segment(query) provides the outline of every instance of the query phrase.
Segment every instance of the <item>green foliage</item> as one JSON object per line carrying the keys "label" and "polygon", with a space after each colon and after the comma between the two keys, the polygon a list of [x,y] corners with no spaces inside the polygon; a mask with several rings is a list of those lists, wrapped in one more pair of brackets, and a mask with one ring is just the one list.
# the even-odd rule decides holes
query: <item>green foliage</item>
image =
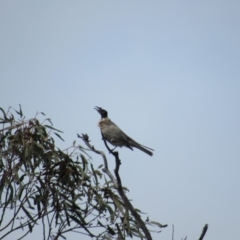
{"label": "green foliage", "polygon": [[50,119],[45,119],[41,124],[37,117],[44,114],[40,113],[35,117],[26,121],[21,108],[16,113],[18,121],[11,111],[5,112],[1,107],[0,124],[0,192],[0,240],[16,231],[21,229],[19,239],[32,232],[37,225],[41,225],[43,230],[43,239],[60,239],[60,237],[65,239],[68,232],[73,232],[87,235],[93,239],[124,239],[128,236],[134,235],[139,237],[143,237],[137,223],[126,208],[122,200],[119,196],[112,182],[106,179],[102,169],[102,165],[95,168],[91,161],[86,149],[78,145],[74,141],[73,145],[64,151],[56,147],[53,135],[61,139],[61,131],[53,127],[52,123]]}

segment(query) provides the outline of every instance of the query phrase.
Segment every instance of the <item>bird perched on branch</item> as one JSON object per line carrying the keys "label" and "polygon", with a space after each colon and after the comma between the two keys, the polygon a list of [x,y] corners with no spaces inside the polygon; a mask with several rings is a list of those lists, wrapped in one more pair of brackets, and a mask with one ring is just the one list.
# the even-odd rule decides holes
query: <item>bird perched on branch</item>
{"label": "bird perched on branch", "polygon": [[100,119],[99,125],[100,129],[105,140],[112,144],[113,146],[118,147],[122,147],[124,146],[129,148],[133,151],[133,147],[137,148],[142,151],[151,156],[153,155],[152,151],[154,151],[154,150],[138,143],[127,135],[114,123],[108,118],[108,112],[100,107],[95,107],[95,110],[97,110],[101,116],[101,121]]}

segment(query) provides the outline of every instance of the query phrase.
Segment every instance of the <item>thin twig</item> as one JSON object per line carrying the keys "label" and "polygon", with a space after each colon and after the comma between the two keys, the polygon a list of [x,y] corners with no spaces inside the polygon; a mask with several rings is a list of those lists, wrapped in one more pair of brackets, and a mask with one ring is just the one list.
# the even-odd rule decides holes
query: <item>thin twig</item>
{"label": "thin twig", "polygon": [[200,237],[199,240],[203,240],[204,237],[208,229],[208,224],[204,224],[206,225],[204,226]]}
{"label": "thin twig", "polygon": [[172,225],[172,240],[174,240],[174,225]]}
{"label": "thin twig", "polygon": [[101,155],[103,159],[104,163],[104,167],[103,172],[105,172],[107,174],[114,184],[117,189],[118,185],[118,184],[116,180],[112,174],[109,170],[108,168],[108,164],[107,159],[103,151],[97,150],[96,151],[95,147],[90,144],[90,142],[89,138],[87,134],[82,134],[81,137],[78,133],[77,135],[80,139],[81,138],[88,147],[90,149],[94,152]]}

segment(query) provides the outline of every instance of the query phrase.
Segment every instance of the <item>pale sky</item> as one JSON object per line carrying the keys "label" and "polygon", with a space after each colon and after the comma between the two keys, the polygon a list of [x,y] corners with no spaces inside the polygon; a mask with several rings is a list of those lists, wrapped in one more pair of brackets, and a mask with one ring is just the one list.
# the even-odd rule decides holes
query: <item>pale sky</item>
{"label": "pale sky", "polygon": [[[55,126],[64,131],[63,137],[65,141],[59,145],[64,148],[70,146],[78,133],[88,133],[92,144],[97,148],[107,152],[101,138],[97,123],[100,117],[93,107],[100,106],[108,110],[110,118],[130,136],[139,142],[154,149],[154,156],[150,157],[138,150],[119,149],[122,163],[120,172],[123,184],[130,190],[128,194],[134,206],[147,213],[151,219],[170,225],[159,234],[153,234],[153,239],[172,239],[172,224],[175,226],[175,240],[179,240],[187,235],[188,240],[198,239],[205,224],[209,224],[209,229],[204,240],[240,240],[240,103],[240,1],[175,1],[145,1],[139,0],[123,1],[71,1],[55,0],[51,1],[1,0],[0,5],[0,106],[6,109],[10,106],[17,108],[20,103],[27,119],[33,117],[37,111],[41,111],[51,118]],[[27,239],[42,239],[39,232],[33,232]],[[102,160],[99,156],[92,154],[96,166],[100,165]],[[115,168],[113,158],[108,155],[111,169]]]}

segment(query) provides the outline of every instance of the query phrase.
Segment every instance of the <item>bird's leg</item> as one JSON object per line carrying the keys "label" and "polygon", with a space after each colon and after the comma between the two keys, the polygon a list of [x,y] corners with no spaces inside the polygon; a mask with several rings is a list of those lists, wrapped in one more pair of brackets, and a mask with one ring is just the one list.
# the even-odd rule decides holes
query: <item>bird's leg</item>
{"label": "bird's leg", "polygon": [[109,148],[109,153],[112,153],[113,154],[115,149],[116,149],[117,146],[112,149]]}
{"label": "bird's leg", "polygon": [[103,140],[105,145],[109,152],[110,153],[114,154],[113,153],[113,152],[116,148],[117,146],[112,149],[112,150],[108,147],[107,142],[102,133],[101,131],[102,139]]}
{"label": "bird's leg", "polygon": [[111,151],[112,153],[117,147],[118,146],[114,147]]}

